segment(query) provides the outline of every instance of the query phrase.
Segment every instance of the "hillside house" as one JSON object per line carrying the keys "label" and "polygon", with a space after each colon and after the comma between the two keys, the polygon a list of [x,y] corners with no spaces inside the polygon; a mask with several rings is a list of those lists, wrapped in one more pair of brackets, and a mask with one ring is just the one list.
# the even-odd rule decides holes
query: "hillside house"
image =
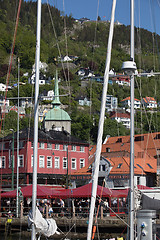
{"label": "hillside house", "polygon": [[156,108],[157,108],[157,104],[156,100],[152,97],[146,97],[142,99],[142,104],[143,104],[145,108],[151,108],[149,109]]}
{"label": "hillside house", "polygon": [[116,77],[114,77],[112,78],[113,84],[114,82],[120,86],[130,86],[130,80],[129,76],[123,76],[125,75],[119,76],[119,75]]}
{"label": "hillside house", "polygon": [[90,77],[91,77],[95,76],[93,72],[94,71],[92,71],[88,68],[81,68],[75,73],[82,78],[87,77],[85,78]]}
{"label": "hillside house", "polygon": [[116,110],[118,105],[118,99],[117,98],[112,96],[113,95],[107,95],[106,100],[106,108],[107,112],[110,112]]}
{"label": "hillside house", "polygon": [[49,101],[53,100],[54,96],[54,91],[52,90],[46,91],[48,90],[44,90],[43,93],[40,94],[41,101],[42,99],[43,101],[46,100],[51,100]]}
{"label": "hillside house", "polygon": [[2,95],[0,95],[0,107],[3,108],[3,106],[9,106],[9,99],[4,99],[6,98]]}
{"label": "hillside house", "polygon": [[116,120],[118,123],[122,123],[126,128],[130,129],[130,114],[129,113],[117,112],[113,112],[110,117],[112,120]]}
{"label": "hillside house", "polygon": [[87,97],[80,96],[75,99],[78,103],[79,105],[84,106],[91,106],[92,105],[92,101],[87,98]]}
{"label": "hillside house", "polygon": [[[39,85],[45,85],[46,83],[47,78],[46,77],[44,74],[40,73],[39,76]],[[28,78],[28,83],[34,85],[35,83],[35,77],[36,77],[35,73],[32,73],[31,77]]]}
{"label": "hillside house", "polygon": [[[123,99],[121,102],[122,107],[129,108],[131,107],[131,102],[130,97],[126,97],[128,98]],[[136,99],[134,99],[134,109],[140,109],[141,105],[141,104],[140,100]]]}
{"label": "hillside house", "polygon": [[4,92],[5,90],[6,92],[6,85],[2,83],[0,83],[0,91]]}
{"label": "hillside house", "polygon": [[33,107],[32,99],[30,98],[23,98],[19,99],[20,108],[21,107],[23,108],[28,107]]}

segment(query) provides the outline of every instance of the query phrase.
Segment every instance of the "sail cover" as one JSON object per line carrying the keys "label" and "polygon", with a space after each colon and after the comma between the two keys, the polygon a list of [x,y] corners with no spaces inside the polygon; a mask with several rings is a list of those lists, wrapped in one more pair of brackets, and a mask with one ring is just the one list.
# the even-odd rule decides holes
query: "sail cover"
{"label": "sail cover", "polygon": [[147,196],[144,194],[142,194],[142,209],[147,209],[156,210],[160,210],[160,200],[151,198]]}
{"label": "sail cover", "polygon": [[44,219],[41,213],[37,207],[36,208],[35,215],[35,219],[33,222],[32,209],[29,213],[28,218],[28,225],[30,228],[33,223],[34,223],[36,231],[36,234],[42,234],[47,237],[49,237],[55,234],[55,233],[59,234],[59,232],[57,230],[57,225],[55,220],[51,218],[49,219]]}

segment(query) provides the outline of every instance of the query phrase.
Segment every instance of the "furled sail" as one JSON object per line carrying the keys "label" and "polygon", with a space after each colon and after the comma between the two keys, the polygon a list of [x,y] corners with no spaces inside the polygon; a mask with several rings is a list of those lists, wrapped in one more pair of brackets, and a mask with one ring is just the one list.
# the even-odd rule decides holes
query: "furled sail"
{"label": "furled sail", "polygon": [[33,220],[32,211],[32,209],[29,213],[28,218],[28,225],[30,228],[33,223],[35,225],[36,233],[37,234],[43,235],[47,237],[49,237],[55,234],[55,233],[59,234],[59,232],[57,230],[57,225],[55,220],[51,218],[49,219],[47,219],[43,218],[42,214],[41,213],[37,207],[36,208],[35,216],[35,220]]}

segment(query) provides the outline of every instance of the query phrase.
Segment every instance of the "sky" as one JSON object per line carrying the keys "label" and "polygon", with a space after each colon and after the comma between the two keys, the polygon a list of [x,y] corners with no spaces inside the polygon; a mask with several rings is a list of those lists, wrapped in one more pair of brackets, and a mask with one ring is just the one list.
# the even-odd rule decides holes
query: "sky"
{"label": "sky", "polygon": [[[71,14],[74,18],[78,18],[86,17],[90,19],[91,20],[96,20],[98,15],[99,16],[100,16],[102,20],[110,20],[111,14],[112,0],[48,0],[49,4],[54,6],[59,9],[59,10],[64,12],[64,15],[69,15]],[[135,26],[149,30],[149,31],[158,33],[160,36],[160,0],[135,0]],[[121,23],[126,25],[130,25],[130,0],[117,0],[115,17],[115,21],[119,21]],[[47,2],[47,0],[42,0],[42,2]]]}

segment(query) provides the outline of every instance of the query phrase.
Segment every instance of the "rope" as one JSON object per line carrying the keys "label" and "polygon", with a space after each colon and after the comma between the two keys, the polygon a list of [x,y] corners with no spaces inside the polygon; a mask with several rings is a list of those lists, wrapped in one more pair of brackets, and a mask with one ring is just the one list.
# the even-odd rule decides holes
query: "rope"
{"label": "rope", "polygon": [[[17,31],[18,26],[19,18],[20,13],[21,5],[22,0],[19,0],[19,5],[17,15],[15,29],[14,33],[13,42],[12,46],[10,59],[9,63],[8,74],[7,72],[6,86],[5,99],[5,103],[6,101],[8,89],[9,80],[11,71],[13,56],[15,44]],[[0,126],[0,131],[1,133],[2,123],[3,119],[4,121],[5,113],[5,105],[4,103],[2,114],[2,118]]]}

